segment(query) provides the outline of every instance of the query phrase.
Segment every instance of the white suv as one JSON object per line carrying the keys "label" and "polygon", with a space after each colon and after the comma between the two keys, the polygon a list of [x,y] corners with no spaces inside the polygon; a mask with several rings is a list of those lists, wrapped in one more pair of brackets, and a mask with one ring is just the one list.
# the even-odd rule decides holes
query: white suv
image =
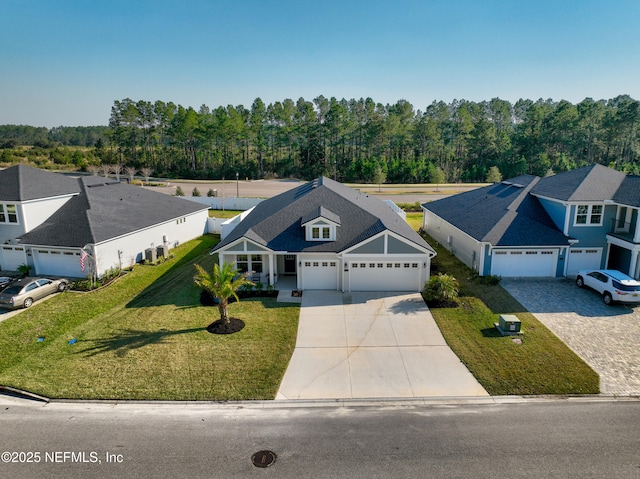
{"label": "white suv", "polygon": [[608,305],[615,301],[620,302],[640,303],[640,282],[616,270],[582,270],[577,273],[576,284],[580,287],[588,287],[593,289],[602,295],[604,303]]}

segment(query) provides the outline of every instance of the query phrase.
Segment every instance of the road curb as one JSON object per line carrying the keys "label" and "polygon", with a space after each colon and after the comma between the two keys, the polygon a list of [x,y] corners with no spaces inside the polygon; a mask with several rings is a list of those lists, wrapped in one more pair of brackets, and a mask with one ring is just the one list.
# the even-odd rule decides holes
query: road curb
{"label": "road curb", "polygon": [[640,401],[640,395],[630,395],[626,396],[602,394],[594,395],[547,395],[525,396],[484,396],[462,397],[445,396],[440,397],[404,398],[365,398],[343,399],[291,400],[222,401],[188,401],[98,400],[58,399],[47,398],[33,393],[6,386],[0,386],[0,394],[16,398],[44,403],[52,405],[59,404],[69,404],[105,406],[115,407],[120,406],[170,406],[181,408],[190,406],[220,409],[289,409],[312,408],[336,408],[395,407],[411,407],[481,405],[500,405],[513,404],[567,402],[633,402]]}
{"label": "road curb", "polygon": [[15,388],[8,386],[4,386],[0,385],[0,394],[18,398],[41,402],[48,403],[50,402],[50,399],[33,393]]}

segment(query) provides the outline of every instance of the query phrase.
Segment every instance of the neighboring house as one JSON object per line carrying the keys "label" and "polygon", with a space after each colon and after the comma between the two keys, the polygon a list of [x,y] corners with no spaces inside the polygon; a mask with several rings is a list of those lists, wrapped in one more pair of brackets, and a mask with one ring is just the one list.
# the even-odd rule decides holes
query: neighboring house
{"label": "neighboring house", "polygon": [[220,263],[233,262],[243,271],[253,272],[255,280],[267,284],[274,284],[285,275],[295,277],[298,289],[354,291],[420,291],[429,277],[430,261],[436,253],[405,221],[384,202],[324,177],[319,178],[260,203],[211,251],[218,254]]}
{"label": "neighboring house", "polygon": [[[88,177],[74,178],[21,165],[17,165],[0,171],[0,269],[10,271],[25,263],[32,266],[32,274],[74,277],[87,277],[94,258],[98,277],[113,268],[123,268],[144,260],[146,249],[170,248],[201,235],[205,232],[208,215],[206,206],[102,177]],[[83,250],[90,256],[84,257]]]}
{"label": "neighboring house", "polygon": [[544,178],[526,175],[429,203],[423,204],[424,217],[423,228],[429,235],[455,254],[458,258],[481,275],[522,276],[569,276],[584,268],[608,268],[617,269],[636,278],[640,278],[640,223],[637,218],[640,208],[640,177],[634,177],[600,165],[592,165]]}

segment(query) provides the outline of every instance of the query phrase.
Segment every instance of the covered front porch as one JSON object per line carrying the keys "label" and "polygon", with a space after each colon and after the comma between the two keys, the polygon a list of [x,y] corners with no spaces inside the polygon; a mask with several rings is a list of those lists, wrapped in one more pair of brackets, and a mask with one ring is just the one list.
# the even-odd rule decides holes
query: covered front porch
{"label": "covered front porch", "polygon": [[228,263],[233,263],[241,272],[248,273],[251,280],[255,283],[259,283],[265,286],[272,286],[277,289],[278,285],[294,286],[290,289],[294,289],[297,281],[297,255],[271,251],[247,241],[243,240],[233,247],[219,253],[219,264]]}

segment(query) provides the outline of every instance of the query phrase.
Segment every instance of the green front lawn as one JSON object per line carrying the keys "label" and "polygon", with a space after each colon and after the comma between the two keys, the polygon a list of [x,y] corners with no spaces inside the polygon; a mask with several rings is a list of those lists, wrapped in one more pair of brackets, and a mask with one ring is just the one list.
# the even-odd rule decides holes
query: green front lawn
{"label": "green front lawn", "polygon": [[[455,308],[431,308],[432,313],[448,344],[490,395],[592,394],[599,393],[599,377],[591,368],[499,285],[495,286],[480,283],[472,277],[470,269],[461,263],[450,253],[428,236],[427,241],[436,249],[437,255],[432,261],[432,275],[441,272],[453,275],[460,283],[459,307]],[[514,314],[520,319],[523,333],[520,337],[522,344],[513,343],[512,337],[502,337],[494,327],[501,314]]]}
{"label": "green front lawn", "polygon": [[[133,271],[106,288],[87,294],[67,292],[40,303],[0,324],[0,384],[30,391],[52,398],[166,400],[225,400],[274,398],[294,348],[299,314],[299,304],[276,303],[274,299],[248,299],[230,305],[230,315],[244,320],[247,325],[241,332],[230,335],[216,335],[206,332],[206,326],[219,317],[217,307],[203,307],[199,302],[200,291],[193,283],[194,261],[209,269],[214,261],[208,252],[218,239],[214,236],[205,236],[174,249],[174,258],[158,266],[136,266]],[[75,344],[67,343],[76,338]]]}
{"label": "green front lawn", "polygon": [[214,218],[222,218],[227,219],[232,218],[244,212],[245,211],[239,210],[215,210],[211,209],[209,210],[208,211],[208,216]]}

